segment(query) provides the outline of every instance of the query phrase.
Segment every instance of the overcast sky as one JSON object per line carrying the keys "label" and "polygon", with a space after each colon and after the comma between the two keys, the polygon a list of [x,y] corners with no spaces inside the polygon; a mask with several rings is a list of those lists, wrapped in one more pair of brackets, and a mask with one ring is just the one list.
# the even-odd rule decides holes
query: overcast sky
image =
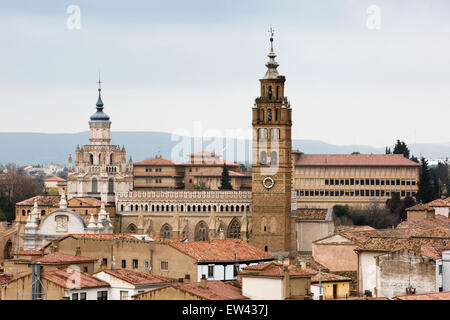
{"label": "overcast sky", "polygon": [[[449,141],[450,97],[450,0],[367,0],[273,1],[259,0],[99,1],[70,1],[54,0],[0,1],[0,131],[68,133],[88,130],[88,119],[95,110],[98,70],[102,73],[104,110],[111,118],[114,131],[184,131],[194,133],[194,123],[201,120],[203,129],[225,134],[231,129],[247,130],[251,123],[251,107],[259,92],[259,79],[265,74],[269,45],[267,29],[272,25],[276,31],[274,44],[280,73],[286,76],[286,92],[293,110],[293,138],[316,139],[335,144],[366,144],[374,146],[392,145],[397,138],[413,143]],[[81,29],[67,29],[67,9],[71,4],[80,7]],[[369,5],[377,5],[381,10],[380,30],[372,30],[367,27]]]}

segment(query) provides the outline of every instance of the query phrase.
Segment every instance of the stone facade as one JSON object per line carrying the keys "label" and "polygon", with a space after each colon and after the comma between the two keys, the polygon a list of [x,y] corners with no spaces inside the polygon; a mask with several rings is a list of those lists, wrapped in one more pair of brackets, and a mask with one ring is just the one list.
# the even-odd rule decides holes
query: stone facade
{"label": "stone facade", "polygon": [[114,193],[128,191],[132,189],[133,185],[133,166],[131,156],[127,166],[125,148],[115,145],[111,145],[110,131],[111,123],[108,116],[103,113],[103,102],[102,102],[99,88],[99,96],[97,104],[97,111],[91,118],[89,123],[90,129],[90,144],[82,147],[77,146],[75,153],[75,160],[72,166],[72,156],[69,157],[69,169],[67,190],[69,199],[75,197],[93,197],[101,199],[104,202],[114,202]]}

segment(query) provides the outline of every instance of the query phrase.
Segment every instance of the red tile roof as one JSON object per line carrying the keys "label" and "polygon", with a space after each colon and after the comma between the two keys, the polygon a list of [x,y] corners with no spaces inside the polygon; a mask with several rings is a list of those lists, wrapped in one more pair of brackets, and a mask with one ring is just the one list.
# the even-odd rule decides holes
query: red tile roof
{"label": "red tile roof", "polygon": [[412,295],[398,296],[393,299],[404,300],[450,300],[450,291],[445,291],[447,292],[437,292],[422,294],[414,294]]}
{"label": "red tile roof", "polygon": [[[321,273],[321,281],[324,282],[331,282],[352,281],[352,279],[351,278],[338,275],[330,273],[322,272]],[[311,283],[318,283],[319,281],[319,277],[318,273],[311,278]]]}
{"label": "red tile roof", "polygon": [[[283,277],[284,271],[285,266],[283,264],[276,262],[270,262],[268,263],[264,263],[259,266],[251,266],[243,268],[241,274],[242,276],[249,275],[253,276],[272,277]],[[317,271],[310,269],[303,269],[293,265],[289,265],[288,269],[290,277],[310,277],[316,275]]]}
{"label": "red tile roof", "polygon": [[177,165],[178,163],[172,161],[161,157],[157,157],[148,159],[138,162],[134,163],[134,165],[159,165],[164,166],[169,165],[174,166],[172,165]]}
{"label": "red tile roof", "polygon": [[396,154],[301,154],[295,163],[296,166],[399,166],[418,167],[421,165],[406,158],[402,155]]}
{"label": "red tile roof", "polygon": [[297,211],[296,218],[302,220],[325,220],[326,218],[328,209],[310,208],[298,208]]}
{"label": "red tile roof", "polygon": [[157,275],[152,275],[141,272],[136,271],[127,269],[107,269],[96,272],[96,274],[100,272],[104,272],[131,284],[136,285],[162,284],[165,283],[176,282],[177,279],[165,277]]}
{"label": "red tile roof", "polygon": [[87,257],[77,256],[70,254],[59,252],[53,252],[55,253],[50,253],[38,258],[34,259],[35,262],[39,262],[43,264],[60,264],[75,263],[90,262],[94,262],[98,260],[98,259]]}
{"label": "red tile roof", "polygon": [[16,203],[16,205],[22,205],[33,206],[34,204],[34,200],[37,199],[37,202],[39,206],[47,206],[58,205],[61,197],[58,195],[47,195],[45,196],[37,196],[24,200],[20,202]]}
{"label": "red tile roof", "polygon": [[54,176],[44,179],[45,182],[50,182],[54,181],[61,182],[65,182],[66,180],[57,176]]}
{"label": "red tile roof", "polygon": [[176,241],[170,241],[169,245],[199,261],[236,261],[234,260],[243,261],[254,260],[273,259],[273,256],[266,252],[246,242],[239,239],[226,239],[222,240],[218,239],[214,239],[209,241],[184,242]]}
{"label": "red tile roof", "polygon": [[432,207],[450,207],[450,198],[446,198],[448,199],[437,199],[432,201],[426,204],[429,206]]}
{"label": "red tile roof", "polygon": [[[202,299],[211,300],[241,300],[248,299],[241,294],[241,289],[229,284],[223,282],[218,280],[213,281],[207,281],[207,285],[206,288],[202,288],[200,282],[192,283],[187,283],[183,285],[183,287],[175,285],[170,285],[161,287],[150,292],[154,292],[158,290],[165,290],[168,288],[174,288],[178,290],[186,292],[196,296]],[[135,297],[142,295],[144,295],[149,291],[132,296]]]}
{"label": "red tile roof", "polygon": [[438,248],[431,246],[422,246],[421,249],[420,254],[421,254],[432,259],[437,260],[442,258],[442,247]]}
{"label": "red tile roof", "polygon": [[33,255],[38,256],[42,256],[43,252],[40,250],[22,250],[20,251],[16,251],[11,254],[16,255],[29,255],[29,256]]}
{"label": "red tile roof", "polygon": [[[66,270],[69,268],[62,268],[57,270],[45,271],[42,274],[42,278],[54,283],[62,287],[67,289],[76,288],[87,289],[85,288],[104,287],[109,287],[109,284],[94,277],[86,273],[73,270],[70,273]],[[79,279],[79,282],[76,282],[75,279]]]}
{"label": "red tile roof", "polygon": [[420,203],[418,204],[413,206],[406,209],[406,211],[425,211],[434,212],[435,210],[435,209],[426,204]]}
{"label": "red tile roof", "polygon": [[7,283],[13,279],[14,277],[13,275],[7,274],[0,274],[0,286],[1,286]]}

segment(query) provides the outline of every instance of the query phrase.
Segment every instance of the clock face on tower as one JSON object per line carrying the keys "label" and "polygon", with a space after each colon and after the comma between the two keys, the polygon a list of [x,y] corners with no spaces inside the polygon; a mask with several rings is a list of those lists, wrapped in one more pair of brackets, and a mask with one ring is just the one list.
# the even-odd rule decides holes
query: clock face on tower
{"label": "clock face on tower", "polygon": [[269,177],[265,177],[262,182],[263,186],[267,189],[271,189],[274,185],[274,181],[273,178],[272,178],[268,176]]}

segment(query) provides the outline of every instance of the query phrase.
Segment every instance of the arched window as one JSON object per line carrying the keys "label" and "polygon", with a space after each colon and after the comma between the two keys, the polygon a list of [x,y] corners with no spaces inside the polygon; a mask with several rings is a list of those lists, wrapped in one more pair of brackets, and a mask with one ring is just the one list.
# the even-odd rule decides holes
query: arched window
{"label": "arched window", "polygon": [[260,164],[262,165],[266,165],[267,161],[267,155],[265,151],[261,151],[260,156]]}
{"label": "arched window", "polygon": [[276,98],[278,101],[279,97],[279,86],[277,86],[276,89]]}
{"label": "arched window", "polygon": [[264,129],[263,130],[264,140],[267,140],[268,136],[268,129],[266,128]]}
{"label": "arched window", "polygon": [[111,177],[108,181],[108,193],[114,193],[114,179],[112,178]]}
{"label": "arched window", "polygon": [[26,211],[24,210],[22,210],[22,216],[26,216]]}
{"label": "arched window", "polygon": [[124,205],[122,203],[120,207],[122,212],[123,210],[124,212]]}
{"label": "arched window", "polygon": [[101,154],[99,154],[98,159],[98,163],[100,166],[101,162]]}
{"label": "arched window", "polygon": [[10,240],[8,240],[4,248],[4,259],[12,259],[12,247],[13,249],[12,241]]}
{"label": "arched window", "polygon": [[239,239],[240,239],[241,233],[240,234],[241,225],[238,219],[236,218],[234,218],[231,222],[228,228],[228,238]]}
{"label": "arched window", "polygon": [[93,165],[94,163],[94,157],[91,153],[90,155],[90,164]]}
{"label": "arched window", "polygon": [[272,110],[270,107],[268,110],[267,118],[268,122],[271,122],[272,120]]}
{"label": "arched window", "polygon": [[160,232],[160,237],[166,239],[170,239],[171,237],[171,233],[172,229],[170,225],[166,223],[166,224],[163,225]]}
{"label": "arched window", "polygon": [[207,230],[207,226],[205,222],[204,221],[200,221],[197,225],[195,229],[195,241],[207,241],[208,239]]}
{"label": "arched window", "polygon": [[279,115],[279,109],[275,109],[275,121],[278,121]]}
{"label": "arched window", "polygon": [[41,216],[43,216],[47,213],[46,212],[45,210],[41,210]]}
{"label": "arched window", "polygon": [[273,95],[272,91],[272,87],[270,85],[268,88],[268,94],[269,100],[272,100],[272,95]]}
{"label": "arched window", "polygon": [[270,129],[270,132],[271,140],[274,140],[274,135],[275,137],[274,130],[275,129]]}
{"label": "arched window", "polygon": [[113,163],[113,154],[110,154],[110,165],[114,164]]}
{"label": "arched window", "polygon": [[267,244],[264,248],[264,251],[267,252],[268,252],[268,248]]}
{"label": "arched window", "polygon": [[272,165],[277,165],[278,163],[278,159],[277,152],[273,151],[271,153],[271,165],[274,166]]}
{"label": "arched window", "polygon": [[264,116],[264,109],[261,109],[261,121],[264,121],[265,117]]}
{"label": "arched window", "polygon": [[130,224],[127,228],[127,233],[135,233],[137,232],[137,228],[134,224]]}
{"label": "arched window", "polygon": [[94,177],[92,180],[91,184],[92,188],[91,187],[92,193],[97,193],[98,191],[98,183],[97,178]]}

